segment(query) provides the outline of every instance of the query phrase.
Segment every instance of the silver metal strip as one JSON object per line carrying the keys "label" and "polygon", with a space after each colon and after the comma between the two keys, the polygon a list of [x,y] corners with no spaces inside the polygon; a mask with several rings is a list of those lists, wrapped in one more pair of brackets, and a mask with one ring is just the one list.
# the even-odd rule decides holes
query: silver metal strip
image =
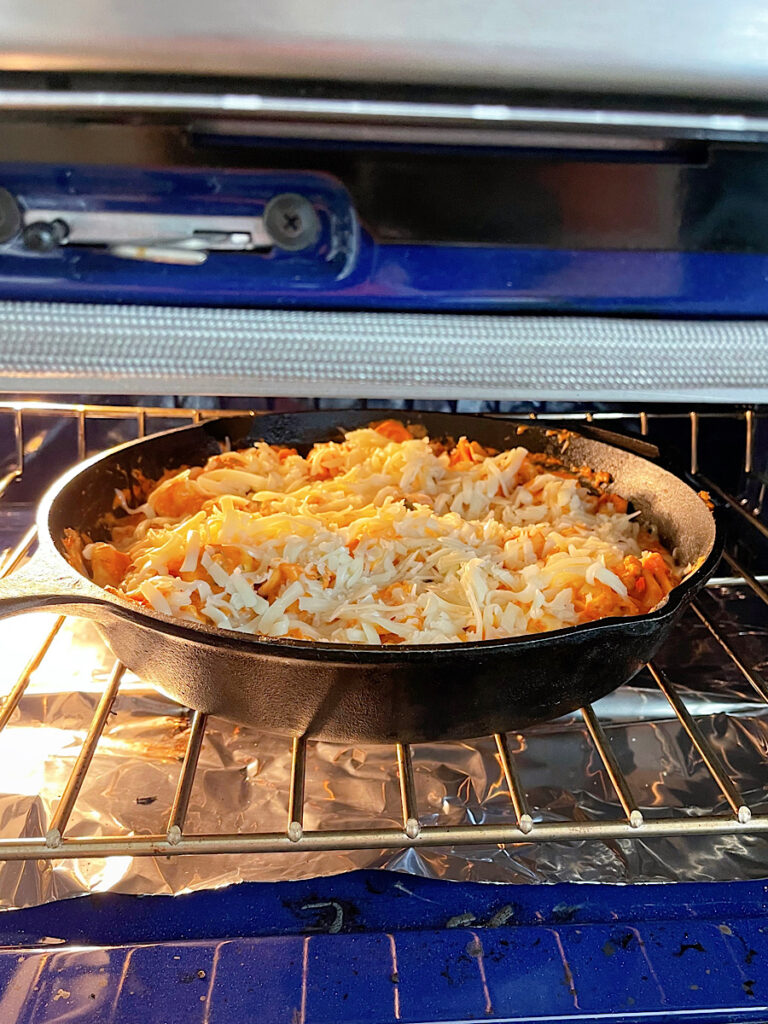
{"label": "silver metal strip", "polygon": [[660,689],[667,699],[720,790],[741,824],[748,824],[752,817],[751,810],[745,803],[740,791],[727,772],[721,758],[706,738],[665,673],[652,664],[648,664],[648,669]]}
{"label": "silver metal strip", "polygon": [[10,550],[5,556],[0,564],[0,578],[7,576],[17,568],[25,557],[36,540],[37,536],[37,526],[33,524],[29,527],[15,547]]}
{"label": "silver metal strip", "polygon": [[106,688],[100,700],[81,749],[76,760],[60,800],[52,817],[50,825],[45,837],[45,844],[52,848],[58,847],[78,796],[119,689],[120,682],[125,669],[119,661],[113,669]]}
{"label": "silver metal strip", "polygon": [[675,94],[689,97],[749,97],[762,101],[768,82],[764,6],[757,0],[740,0],[725,11],[719,0],[676,0],[675,4],[615,1],[606,8],[555,0],[539,7],[500,0],[486,0],[481,11],[472,3],[408,4],[387,0],[377,4],[328,4],[319,17],[317,5],[307,0],[290,0],[277,6],[234,0],[218,5],[184,3],[179,0],[134,3],[127,18],[124,9],[78,0],[65,4],[50,2],[30,6],[22,0],[5,0],[0,18],[0,68],[6,71],[67,72],[103,76],[93,88],[114,89],[114,73],[158,73],[164,76],[158,91],[178,89],[175,75],[213,75],[250,79],[390,82],[418,87],[445,85],[483,89],[536,89],[639,94]]}
{"label": "silver metal strip", "polygon": [[384,120],[337,121],[308,119],[276,120],[272,119],[215,117],[197,120],[189,126],[189,135],[266,139],[344,141],[353,139],[355,143],[385,143],[470,147],[561,149],[608,152],[631,152],[652,153],[673,150],[673,144],[666,135],[663,139],[641,134],[633,136],[623,132],[611,133],[603,130],[574,127],[563,130],[555,126],[547,130],[535,125],[511,129],[502,124],[480,121],[454,125],[432,122],[399,124]]}
{"label": "silver metal strip", "polygon": [[303,833],[304,798],[305,792],[306,764],[306,736],[293,737],[292,748],[287,830],[288,838],[295,842],[299,840]]}
{"label": "silver metal strip", "polygon": [[0,302],[0,390],[94,393],[307,396],[343,398],[459,398],[571,400],[577,392],[581,401],[768,402],[768,321],[664,320],[621,318],[324,311],[313,310],[168,307],[66,303]]}
{"label": "silver metal strip", "polygon": [[640,828],[634,828],[625,820],[541,822],[528,835],[512,824],[441,826],[423,826],[417,836],[411,838],[400,828],[322,831],[305,832],[297,841],[291,840],[285,832],[208,835],[184,835],[175,846],[164,836],[104,836],[81,839],[63,839],[56,848],[49,847],[43,838],[0,839],[0,860],[49,859],[129,855],[134,856],[166,856],[192,854],[236,853],[247,854],[327,850],[396,849],[407,847],[437,847],[491,845],[512,845],[524,843],[650,838],[682,836],[753,835],[768,833],[768,815],[753,816],[745,825],[731,815],[702,817],[666,817],[644,821]]}
{"label": "silver metal strip", "polygon": [[182,766],[178,781],[173,804],[168,820],[167,831],[168,840],[172,843],[177,843],[182,835],[205,731],[207,717],[204,713],[197,711],[193,713],[189,736]]}
{"label": "silver metal strip", "polygon": [[698,474],[700,480],[706,489],[724,501],[764,537],[768,539],[768,526],[759,519],[752,511],[710,479],[702,474]]}
{"label": "silver metal strip", "polygon": [[721,633],[711,618],[703,609],[700,600],[694,599],[691,605],[692,610],[707,629],[713,638],[734,663],[744,677],[764,701],[768,702],[768,683],[744,663]]}
{"label": "silver metal strip", "polygon": [[733,555],[726,551],[723,555],[723,559],[728,563],[735,572],[742,576],[745,582],[760,600],[768,606],[768,588],[759,581],[758,578],[745,568]]}
{"label": "silver metal strip", "polygon": [[416,838],[421,830],[416,799],[410,745],[398,743],[396,746],[404,832],[411,839]]}
{"label": "silver metal strip", "polygon": [[271,248],[273,241],[265,226],[263,217],[202,215],[130,211],[61,209],[41,207],[25,209],[23,213],[23,224],[30,225],[40,221],[48,222],[62,221],[68,230],[61,240],[62,245],[115,245],[160,246],[190,245],[197,241],[200,249],[213,249],[225,251],[246,251],[255,248]]}
{"label": "silver metal strip", "polygon": [[0,707],[0,731],[2,731],[11,717],[26,690],[32,675],[39,667],[65,620],[65,616],[59,616],[46,634],[39,648],[27,663],[10,692]]}
{"label": "silver metal strip", "polygon": [[506,734],[498,733],[494,735],[500,762],[514,809],[520,831],[527,835],[531,832],[534,824],[525,792],[523,787],[513,758],[510,753]]}
{"label": "silver metal strip", "polygon": [[643,815],[632,794],[625,776],[621,769],[608,739],[592,707],[587,705],[580,710],[587,729],[602,761],[624,812],[631,827],[638,828],[643,824]]}
{"label": "silver metal strip", "polygon": [[[712,577],[706,582],[705,586],[709,589],[720,587],[726,587],[743,586],[745,582],[742,577],[732,576],[719,576],[717,577]],[[759,583],[765,584],[768,583],[768,575],[762,574],[754,576]]]}

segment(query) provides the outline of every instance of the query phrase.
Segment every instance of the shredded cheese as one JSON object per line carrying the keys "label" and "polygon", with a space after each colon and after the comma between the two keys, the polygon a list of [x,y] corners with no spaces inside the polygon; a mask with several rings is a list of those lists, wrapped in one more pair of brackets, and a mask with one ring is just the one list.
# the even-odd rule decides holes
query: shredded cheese
{"label": "shredded cheese", "polygon": [[224,452],[203,466],[168,475],[150,491],[137,511],[120,502],[132,526],[116,524],[111,543],[87,543],[82,554],[94,578],[126,597],[165,614],[243,632],[311,641],[414,644],[476,641],[556,629],[607,616],[641,614],[654,608],[680,579],[682,572],[652,532],[646,531],[622,499],[519,447],[495,454],[463,438],[451,449],[411,434],[395,420],[348,433],[343,441],[318,444],[306,455],[263,443],[241,452]]}

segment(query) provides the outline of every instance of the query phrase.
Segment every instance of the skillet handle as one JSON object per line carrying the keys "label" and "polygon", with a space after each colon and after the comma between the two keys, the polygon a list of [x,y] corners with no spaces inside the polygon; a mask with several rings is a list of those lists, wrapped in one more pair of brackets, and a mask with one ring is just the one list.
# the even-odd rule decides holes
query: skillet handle
{"label": "skillet handle", "polygon": [[589,424],[585,425],[579,424],[578,433],[649,460],[653,461],[661,458],[660,450],[656,445],[640,437],[624,435]]}
{"label": "skillet handle", "polygon": [[38,549],[30,560],[0,580],[0,619],[32,611],[54,609],[84,617],[95,617],[99,606],[104,603],[98,587],[89,580],[63,570],[45,550]]}

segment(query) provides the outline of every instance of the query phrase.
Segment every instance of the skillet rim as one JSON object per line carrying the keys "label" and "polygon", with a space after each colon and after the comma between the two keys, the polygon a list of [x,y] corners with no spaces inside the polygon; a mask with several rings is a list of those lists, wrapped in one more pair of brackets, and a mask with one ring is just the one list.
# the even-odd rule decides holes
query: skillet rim
{"label": "skillet rim", "polygon": [[[634,616],[613,616],[537,634],[441,644],[414,644],[380,645],[310,641],[246,633],[201,623],[188,622],[142,606],[107,591],[82,574],[69,563],[56,546],[49,523],[56,500],[66,488],[95,465],[120,453],[168,436],[205,430],[206,426],[244,420],[255,422],[264,417],[277,416],[283,417],[311,415],[311,411],[296,413],[250,413],[206,418],[203,422],[181,426],[122,443],[76,464],[58,478],[47,490],[40,503],[36,519],[41,553],[56,560],[70,578],[86,582],[93,591],[86,603],[103,607],[111,614],[123,619],[137,620],[158,632],[209,646],[248,647],[256,653],[315,661],[355,661],[368,663],[418,660],[438,652],[467,655],[475,651],[480,653],[531,648],[556,641],[633,628],[651,630],[674,616],[713,573],[721,557],[724,540],[722,508],[707,509],[714,527],[713,541],[700,566],[681,581],[652,612]],[[657,465],[642,456],[567,426],[570,433],[629,455],[667,473],[698,497],[689,483],[670,470],[660,461]],[[470,420],[486,420],[541,428],[543,424],[518,419],[471,414],[435,414]],[[398,413],[402,410],[328,410],[343,418],[345,412],[370,413],[374,420],[379,412]],[[73,604],[77,604],[78,595],[73,594]]]}

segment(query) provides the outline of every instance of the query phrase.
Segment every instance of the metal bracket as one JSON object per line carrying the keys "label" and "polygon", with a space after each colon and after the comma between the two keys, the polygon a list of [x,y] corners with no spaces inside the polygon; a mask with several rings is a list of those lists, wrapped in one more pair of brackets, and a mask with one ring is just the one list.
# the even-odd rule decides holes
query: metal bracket
{"label": "metal bracket", "polygon": [[270,249],[275,246],[292,252],[306,248],[315,242],[319,233],[319,220],[310,202],[301,196],[286,193],[272,198],[263,217],[148,213],[128,211],[71,210],[31,208],[23,211],[21,239],[27,249],[38,252],[49,252],[64,246],[101,246],[117,257],[154,262],[191,265],[204,264],[210,251],[244,252]]}

